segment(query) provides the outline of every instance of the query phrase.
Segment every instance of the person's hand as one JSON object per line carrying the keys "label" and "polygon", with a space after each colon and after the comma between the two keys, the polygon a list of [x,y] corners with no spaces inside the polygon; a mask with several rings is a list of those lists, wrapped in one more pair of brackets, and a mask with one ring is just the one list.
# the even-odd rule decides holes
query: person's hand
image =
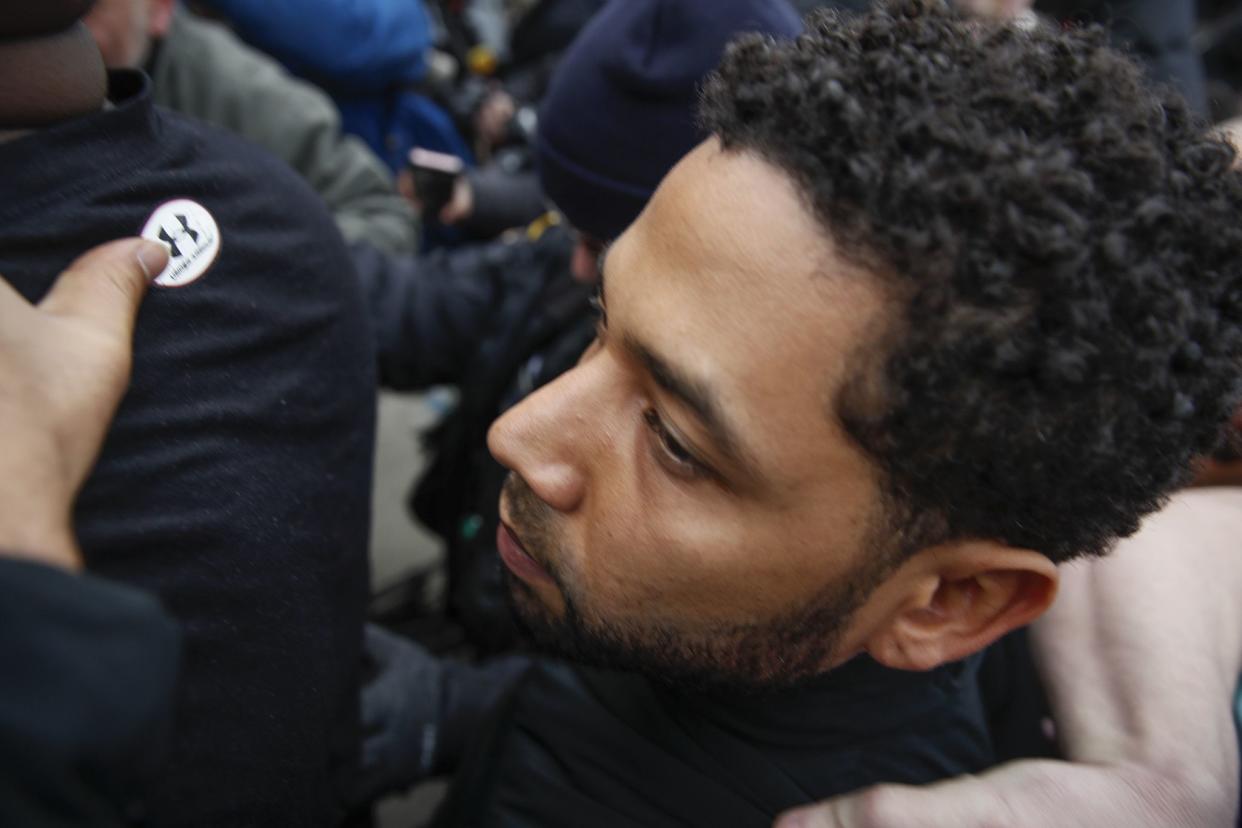
{"label": "person's hand", "polygon": [[479,106],[474,118],[477,137],[490,149],[500,145],[508,134],[509,126],[516,112],[516,103],[510,94],[502,89],[494,89],[488,93]]}
{"label": "person's hand", "polygon": [[364,736],[362,767],[350,795],[353,805],[366,805],[385,793],[406,788],[429,775],[435,764],[439,721],[442,666],[439,660],[415,643],[369,623],[365,630],[365,651],[378,672],[362,691],[362,721]]}
{"label": "person's hand", "polygon": [[[451,226],[467,219],[473,214],[474,202],[473,189],[467,176],[463,174],[455,178],[452,198],[441,210],[437,218],[443,224]],[[412,174],[408,168],[400,171],[397,176],[397,187],[400,194],[406,198],[421,215],[423,211],[423,205]]]}
{"label": "person's hand", "polygon": [[33,306],[0,278],[0,554],[24,557],[77,570],[82,565],[71,525],[72,501],[92,467],[128,381],[132,355],[132,337],[137,311],[149,280],[163,270],[169,254],[160,244],[131,238],[98,247],[76,260],[59,278],[38,306]]}
{"label": "person's hand", "polygon": [[957,5],[969,14],[1000,20],[1012,20],[1029,11],[1034,4],[1034,0],[957,0]]}

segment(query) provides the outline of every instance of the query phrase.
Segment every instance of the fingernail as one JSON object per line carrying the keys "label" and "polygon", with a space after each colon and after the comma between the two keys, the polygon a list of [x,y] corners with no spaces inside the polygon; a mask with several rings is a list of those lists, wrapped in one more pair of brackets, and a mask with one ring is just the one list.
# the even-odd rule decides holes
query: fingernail
{"label": "fingernail", "polygon": [[139,246],[136,252],[136,259],[145,276],[149,281],[162,273],[168,261],[169,251],[162,243],[144,240]]}

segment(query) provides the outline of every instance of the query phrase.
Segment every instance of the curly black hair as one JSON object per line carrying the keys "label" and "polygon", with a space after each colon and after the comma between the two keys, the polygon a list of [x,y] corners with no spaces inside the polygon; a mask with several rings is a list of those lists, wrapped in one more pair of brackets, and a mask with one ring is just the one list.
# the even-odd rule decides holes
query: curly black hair
{"label": "curly black hair", "polygon": [[1149,90],[1133,62],[1108,48],[1101,30],[1064,31],[968,21],[934,0],[896,0],[857,17],[818,13],[795,42],[748,35],[732,43],[719,70],[705,84],[701,120],[728,151],[749,151],[787,173],[842,253],[878,276],[898,302],[889,327],[863,352],[833,407],[850,434],[878,464],[903,553],[954,538],[989,538],[1041,552],[1055,561],[1104,552],[1186,480],[1193,457],[1211,452],[1242,390],[1242,176],[1230,170],[1235,151],[1204,128],[1172,92]]}

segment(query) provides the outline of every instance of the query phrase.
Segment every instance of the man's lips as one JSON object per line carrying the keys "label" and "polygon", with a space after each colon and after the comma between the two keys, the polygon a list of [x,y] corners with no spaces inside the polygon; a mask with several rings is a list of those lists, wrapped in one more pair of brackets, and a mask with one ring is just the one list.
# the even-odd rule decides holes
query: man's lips
{"label": "man's lips", "polygon": [[554,583],[546,569],[536,561],[526,552],[516,534],[502,519],[497,528],[497,547],[501,559],[509,570],[516,576],[529,583],[534,584],[542,582],[550,584]]}

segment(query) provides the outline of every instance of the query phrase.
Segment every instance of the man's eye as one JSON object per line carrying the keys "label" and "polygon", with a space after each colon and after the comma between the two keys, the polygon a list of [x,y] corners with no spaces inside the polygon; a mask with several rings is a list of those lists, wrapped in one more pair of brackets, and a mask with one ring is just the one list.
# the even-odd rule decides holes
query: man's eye
{"label": "man's eye", "polygon": [[645,423],[658,443],[660,456],[673,473],[686,478],[697,478],[707,474],[707,468],[699,461],[678,441],[669,432],[655,409],[648,409],[643,414]]}

